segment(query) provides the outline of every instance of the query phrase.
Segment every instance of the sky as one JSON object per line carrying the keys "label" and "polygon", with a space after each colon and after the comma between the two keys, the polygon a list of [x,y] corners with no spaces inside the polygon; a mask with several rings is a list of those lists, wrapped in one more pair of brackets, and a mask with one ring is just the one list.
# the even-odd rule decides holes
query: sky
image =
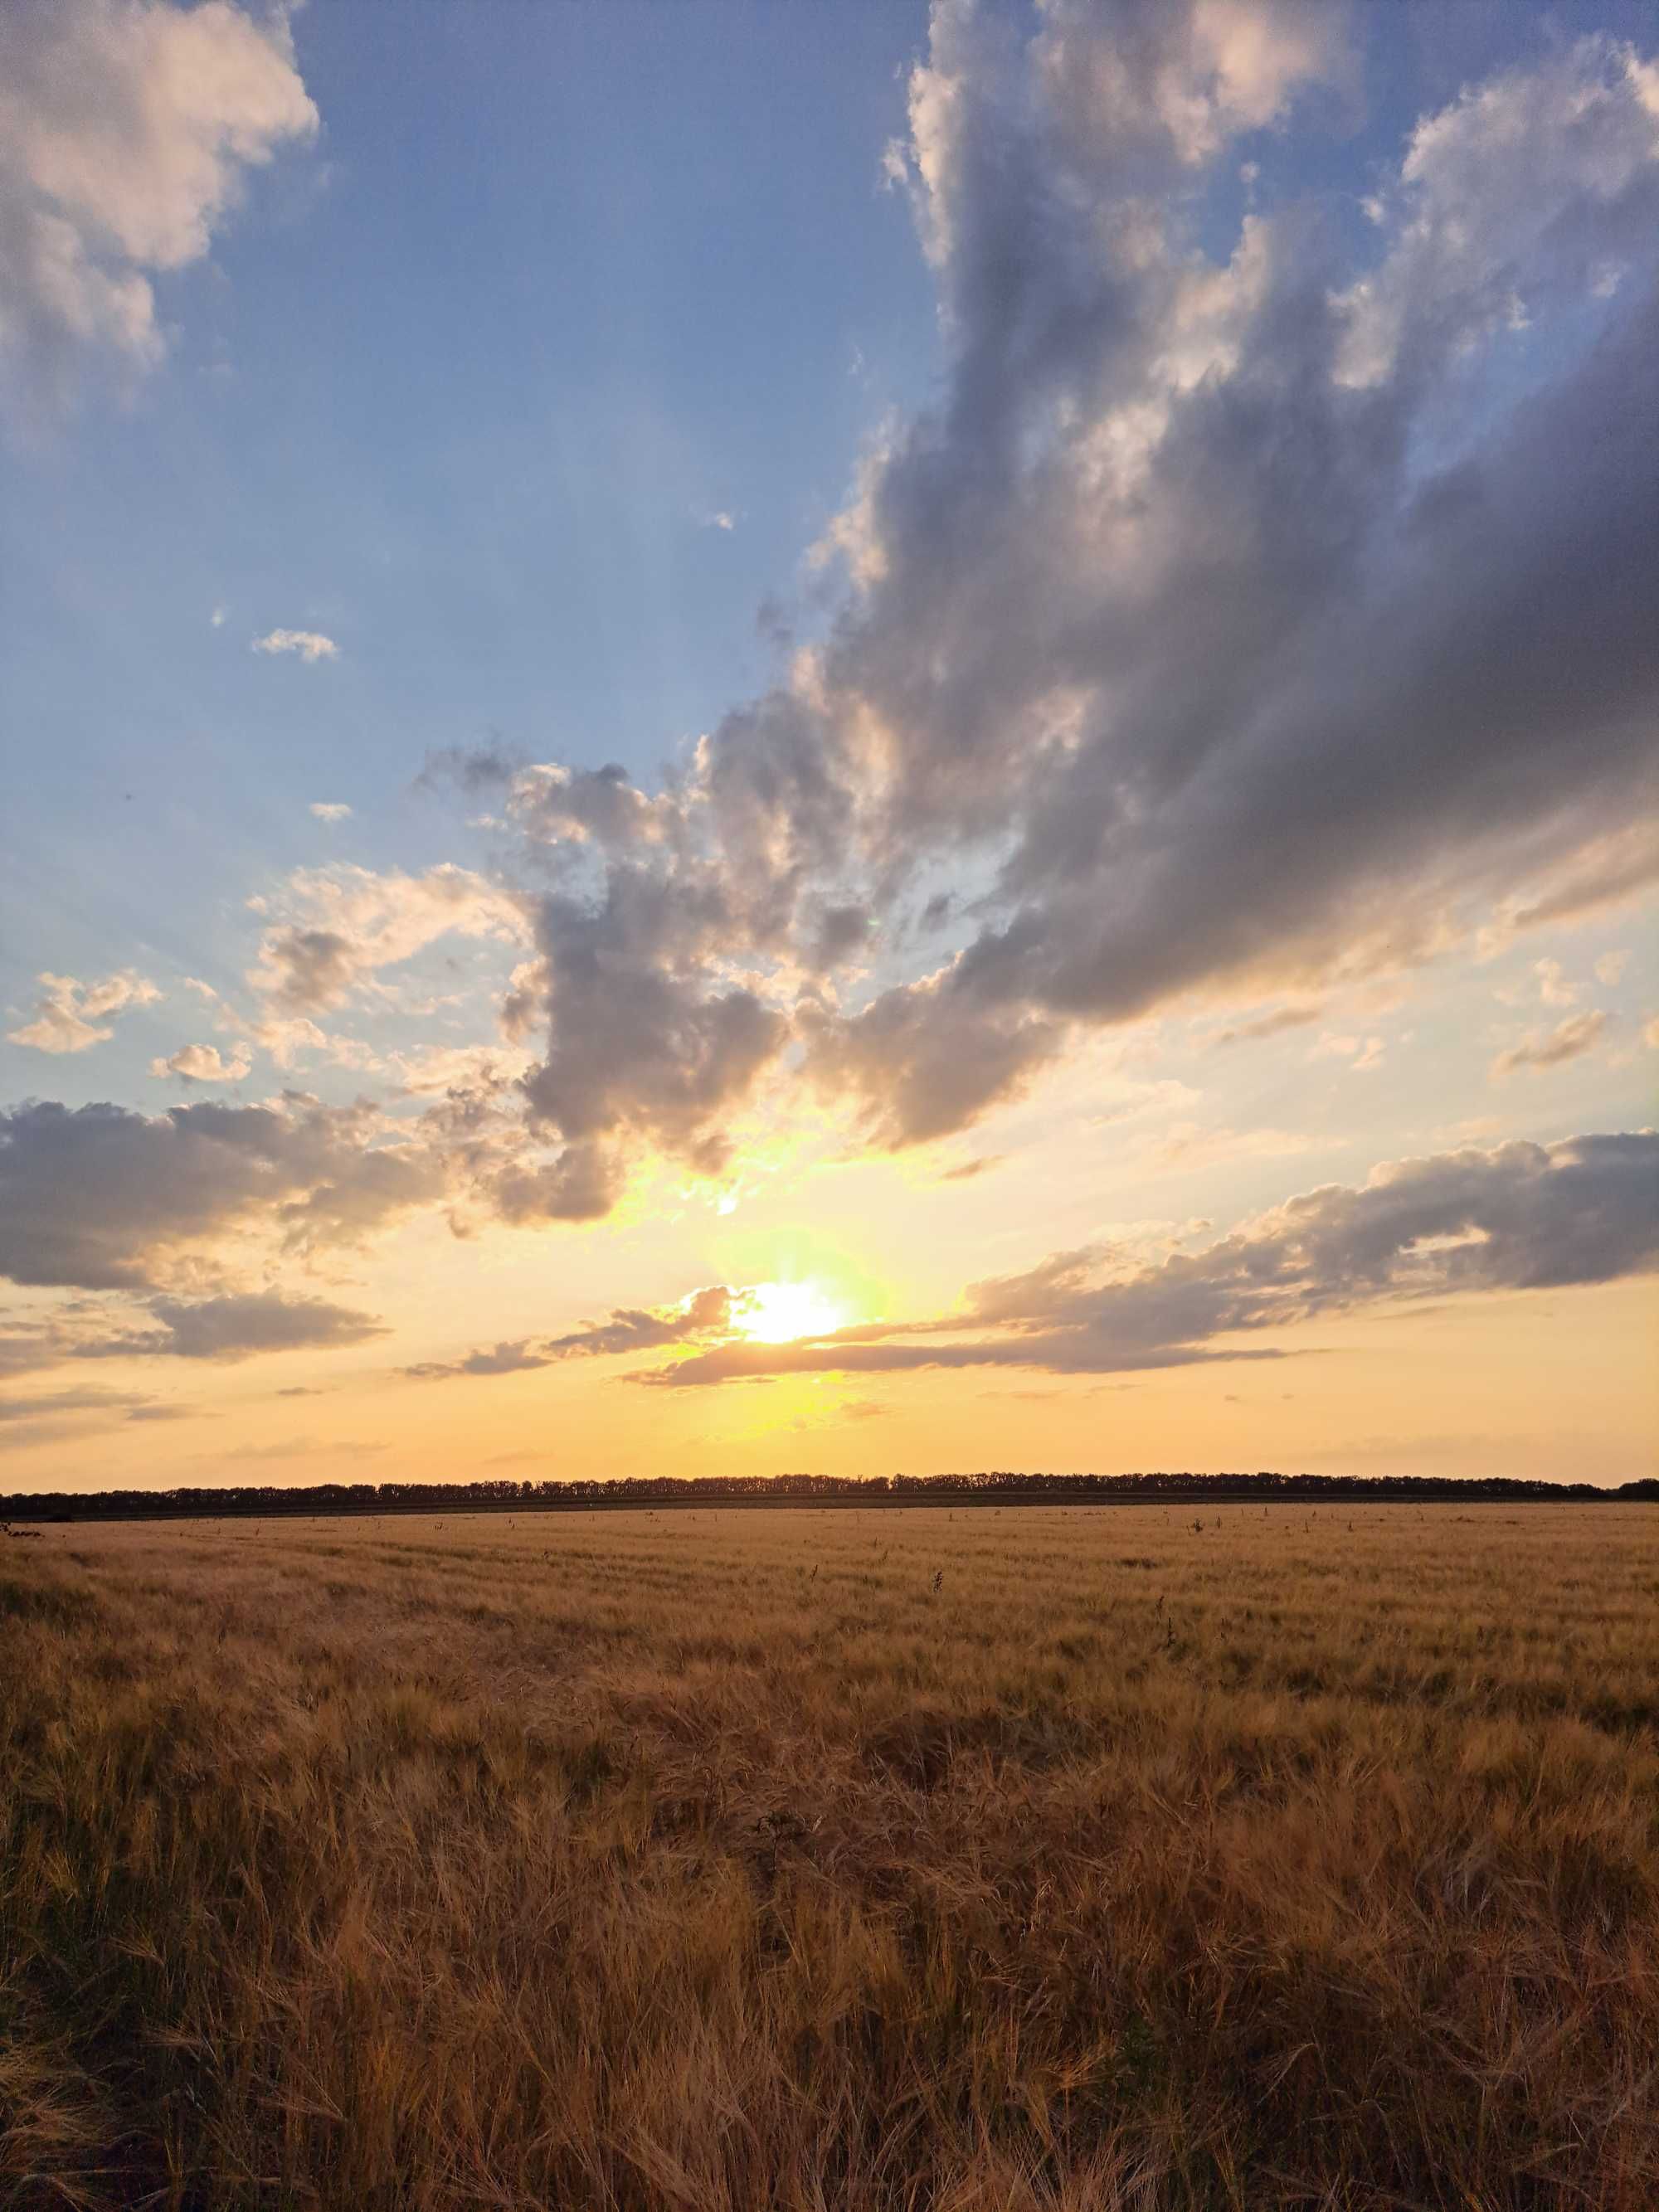
{"label": "sky", "polygon": [[628,1475],[1241,1468],[1628,1480],[1655,1471],[1659,687],[1659,46],[1650,8],[1152,0],[555,6],[11,0],[0,32],[0,1490]]}

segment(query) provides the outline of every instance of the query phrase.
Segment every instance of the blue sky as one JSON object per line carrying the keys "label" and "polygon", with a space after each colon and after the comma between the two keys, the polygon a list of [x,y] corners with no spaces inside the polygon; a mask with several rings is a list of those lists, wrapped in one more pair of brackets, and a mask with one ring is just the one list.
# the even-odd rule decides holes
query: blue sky
{"label": "blue sky", "polygon": [[[168,365],[120,406],[83,395],[70,417],[13,440],[1,459],[8,719],[28,775],[14,791],[20,855],[3,921],[4,996],[13,999],[40,968],[98,963],[112,940],[190,968],[258,873],[323,859],[329,845],[304,808],[317,797],[354,804],[351,853],[372,865],[447,849],[450,828],[403,797],[429,749],[499,739],[526,757],[622,761],[643,776],[769,676],[775,651],[756,623],[767,599],[810,617],[800,558],[841,501],[861,441],[887,407],[914,403],[937,372],[935,319],[905,208],[880,182],[881,149],[904,125],[903,71],[927,38],[920,9],[628,8],[484,10],[323,5],[295,18],[295,56],[325,122],[316,143],[252,178],[246,204],[201,262],[162,282]],[[250,640],[278,626],[323,630],[341,647],[327,668],[251,655]]]}
{"label": "blue sky", "polygon": [[[1609,1206],[1651,1109],[1655,550],[1643,477],[1659,231],[1659,81],[1650,8],[1329,5],[1315,0],[1049,0],[1049,5],[386,5],[21,0],[0,24],[0,620],[7,863],[0,881],[0,1105],[111,1103],[83,1167],[38,1115],[0,1143],[0,1340],[29,1373],[94,1357],[135,1401],[185,1373],[204,1462],[258,1437],[253,1372],[343,1361],[341,1453],[407,1427],[395,1376],[458,1374],[519,1420],[568,1409],[599,1465],[664,1438],[688,1454],[779,1449],[750,1390],[607,1393],[565,1372],[585,1315],[647,1311],[695,1379],[789,1382],[789,1419],[849,1464],[875,1406],[921,1464],[953,1446],[943,1379],[895,1339],[868,1371],[742,1328],[762,1309],[827,1329],[951,1316],[1049,1378],[1042,1448],[1066,1457],[1096,1387],[1145,1390],[1148,1417],[1262,1459],[1227,1423],[1226,1233],[1388,1186],[1410,1161],[1443,1164],[1385,1283],[1342,1271],[1241,1328],[1382,1329],[1358,1396],[1328,1393],[1297,1449],[1363,1465],[1398,1376],[1438,1372],[1437,1340],[1409,1314],[1468,1147],[1498,1162],[1455,1203],[1489,1273],[1462,1310],[1496,1376],[1524,1286],[1570,1283],[1607,1344],[1645,1315],[1646,1248],[1557,1262],[1501,1228],[1547,1187]],[[12,1441],[46,1462],[98,1433],[103,1381],[82,1410],[0,1404]],[[975,1297],[1084,1251],[1105,1275],[988,1322]],[[1553,1451],[1535,1414],[1496,1426],[1467,1417],[1468,1455]],[[1206,1305],[1118,1283],[1200,1252]],[[1601,1462],[1627,1466],[1641,1423],[1632,1385],[1607,1410]],[[675,1335],[678,1300],[725,1290],[729,1334]],[[486,1335],[523,1357],[465,1369]],[[175,1439],[144,1429],[149,1480]]]}
{"label": "blue sky", "polygon": [[[258,172],[205,258],[158,283],[170,358],[121,404],[83,392],[68,419],[30,424],[0,450],[0,611],[17,848],[0,927],[0,992],[13,1001],[40,968],[95,965],[112,940],[190,969],[258,873],[317,861],[328,848],[303,809],[319,795],[356,805],[350,850],[371,866],[452,850],[452,830],[401,797],[428,749],[498,740],[528,757],[622,762],[641,777],[769,679],[777,656],[757,616],[772,607],[809,635],[824,611],[803,559],[845,495],[860,447],[890,411],[923,404],[941,374],[935,307],[903,198],[882,185],[882,150],[905,130],[906,73],[927,46],[927,9],[915,4],[418,8],[326,0],[293,16],[295,57],[323,123],[318,139]],[[1332,89],[1307,131],[1253,135],[1258,197],[1316,189],[1364,237],[1358,202],[1419,112],[1505,56],[1558,42],[1589,21],[1629,33],[1640,9],[1374,9],[1359,24],[1367,96]],[[277,626],[321,629],[342,647],[328,669],[250,658],[250,638]],[[1231,170],[1215,186],[1215,250],[1229,251],[1248,192]]]}

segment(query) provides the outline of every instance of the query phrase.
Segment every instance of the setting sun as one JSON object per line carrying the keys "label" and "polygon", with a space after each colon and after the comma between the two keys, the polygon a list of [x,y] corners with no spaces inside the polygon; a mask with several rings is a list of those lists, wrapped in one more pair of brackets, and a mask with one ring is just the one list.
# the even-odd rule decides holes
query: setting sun
{"label": "setting sun", "polygon": [[598,2212],[1191,2212],[1195,2206],[1659,2212],[1659,0],[902,0],[398,7],[374,0],[0,0],[0,2012],[3,2205],[592,2206]]}
{"label": "setting sun", "polygon": [[740,1314],[739,1325],[746,1337],[767,1343],[787,1343],[803,1337],[826,1334],[846,1325],[850,1317],[845,1306],[820,1284],[812,1281],[788,1282],[774,1281],[756,1285]]}

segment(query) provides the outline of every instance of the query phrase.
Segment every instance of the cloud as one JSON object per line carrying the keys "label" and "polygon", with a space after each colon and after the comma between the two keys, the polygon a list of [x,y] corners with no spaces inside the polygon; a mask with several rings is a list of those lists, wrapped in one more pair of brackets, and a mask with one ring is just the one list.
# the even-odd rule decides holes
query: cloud
{"label": "cloud", "polygon": [[[937,8],[890,173],[909,197],[937,286],[948,357],[938,404],[884,425],[819,554],[842,578],[823,642],[793,651],[775,686],[726,714],[656,789],[611,769],[489,760],[503,823],[518,835],[536,945],[502,1007],[509,1034],[538,1048],[524,1091],[536,1132],[562,1152],[503,1196],[516,1218],[603,1213],[646,1150],[718,1173],[734,1118],[772,1085],[811,1085],[890,1147],[939,1139],[1015,1097],[1086,1031],[1172,1007],[1283,1002],[1222,1034],[1233,1042],[1313,1019],[1324,991],[1577,911],[1652,880],[1659,512],[1648,491],[1659,430],[1659,116],[1651,66],[1621,43],[1586,39],[1497,76],[1415,123],[1358,248],[1346,210],[1258,187],[1234,240],[1214,247],[1209,176],[1232,178],[1249,133],[1297,130],[1306,102],[1349,95],[1357,64],[1340,9],[1213,0],[1058,1],[1027,19],[960,2]],[[919,914],[966,932],[943,962],[915,958]],[[1369,1072],[1384,1047],[1362,1036],[1347,1059]]]}
{"label": "cloud", "polygon": [[292,1094],[275,1104],[243,1107],[210,1103],[178,1106],[155,1118],[107,1103],[73,1109],[54,1102],[30,1102],[0,1114],[0,1273],[25,1285],[146,1290],[185,1252],[249,1224],[267,1231],[292,1250],[352,1242],[442,1194],[442,1166],[421,1143],[388,1135],[373,1109],[328,1107]]}
{"label": "cloud", "polygon": [[68,1389],[21,1398],[0,1396],[0,1422],[9,1422],[68,1413],[119,1411],[129,1414],[143,1409],[148,1401],[131,1395],[89,1387]]}
{"label": "cloud", "polygon": [[[735,881],[695,849],[674,802],[652,803],[617,771],[550,776],[532,769],[518,781],[513,805],[530,835],[580,868],[593,849],[602,876],[593,894],[573,886],[544,894],[532,906],[537,957],[517,975],[505,1015],[509,1036],[546,1024],[547,1048],[523,1083],[532,1124],[564,1145],[562,1162],[544,1182],[549,1212],[604,1212],[615,1201],[628,1149],[644,1143],[674,1154],[701,1172],[718,1171],[728,1156],[727,1122],[787,1041],[788,1022],[751,981],[729,971],[728,960],[752,943],[756,927]],[[522,1218],[540,1206],[539,1186],[515,1185],[511,1201]]]}
{"label": "cloud", "polygon": [[126,969],[97,982],[82,984],[72,977],[42,973],[37,979],[44,989],[30,1023],[6,1033],[8,1042],[54,1054],[77,1054],[112,1036],[107,1019],[130,1008],[156,1003],[163,995],[155,984]]}
{"label": "cloud", "polygon": [[1264,1040],[1298,1027],[1309,1025],[1320,1018],[1324,1009],[1319,1002],[1294,1004],[1277,1007],[1221,1030],[1212,1041],[1218,1046]]}
{"label": "cloud", "polygon": [[1384,1054],[1383,1039],[1375,1035],[1366,1037],[1335,1033],[1323,1033],[1305,1055],[1310,1060],[1326,1058],[1346,1059],[1353,1072],[1368,1072],[1380,1064]]}
{"label": "cloud", "polygon": [[1267,1127],[1241,1131],[1225,1126],[1207,1127],[1191,1119],[1171,1122],[1146,1147],[1148,1164],[1159,1168],[1188,1170],[1223,1161],[1282,1158],[1328,1148],[1333,1140],[1304,1132]]}
{"label": "cloud", "polygon": [[285,10],[271,10],[259,21],[224,0],[190,8],[155,0],[11,0],[0,13],[0,365],[26,411],[52,408],[69,397],[82,362],[98,357],[131,377],[153,368],[167,349],[151,278],[200,260],[240,198],[246,173],[316,132],[319,118],[295,66]]}
{"label": "cloud", "polygon": [[1594,963],[1594,972],[1598,981],[1607,988],[1615,987],[1622,978],[1631,957],[1627,949],[1607,952],[1599,957]]}
{"label": "cloud", "polygon": [[239,1047],[229,1060],[223,1059],[216,1048],[210,1044],[190,1042],[167,1057],[158,1057],[150,1063],[150,1074],[159,1079],[172,1075],[186,1083],[216,1084],[240,1081],[247,1076],[252,1061],[246,1046]]}
{"label": "cloud", "polygon": [[308,810],[313,816],[326,823],[332,825],[351,816],[353,810],[349,805],[338,802],[311,802]]}
{"label": "cloud", "polygon": [[[487,749],[434,757],[421,782],[486,790],[515,890],[465,870],[304,872],[264,903],[251,1017],[216,999],[221,1028],[287,1064],[307,1051],[367,1066],[370,1047],[319,1026],[335,1008],[406,1005],[390,971],[452,933],[514,948],[499,1016],[511,1052],[412,1073],[429,1105],[398,1139],[371,1115],[298,1138],[308,1106],[209,1139],[205,1123],[32,1107],[0,1139],[0,1252],[34,1279],[156,1288],[185,1249],[264,1220],[296,1240],[347,1236],[441,1196],[520,1224],[605,1216],[647,1153],[719,1175],[745,1113],[809,1090],[885,1146],[944,1139],[1014,1097],[1088,1031],[1179,1007],[1234,1042],[1312,1023],[1342,984],[1583,911],[1654,878],[1652,731],[1659,664],[1647,581],[1659,564],[1650,459],[1659,440],[1659,114],[1650,65],[1617,41],[1566,44],[1415,120],[1358,247],[1348,210],[1274,191],[1310,164],[1266,162],[1234,236],[1218,227],[1255,133],[1297,131],[1313,105],[1353,91],[1356,57],[1340,9],[1213,0],[1060,0],[1023,15],[952,1],[937,8],[890,173],[909,198],[939,295],[945,362],[931,402],[883,425],[820,549],[828,617],[817,643],[778,642],[771,688],[731,709],[656,781]],[[319,632],[270,631],[258,648],[331,657]],[[49,1179],[50,1205],[8,1170],[21,1145]],[[1339,1056],[1369,1071],[1385,1047],[1357,1035]],[[477,1357],[548,1358],[530,1336]]]}
{"label": "cloud", "polygon": [[362,958],[350,939],[336,930],[290,927],[269,933],[262,947],[260,965],[252,980],[263,1000],[283,1012],[326,1009],[342,1002],[371,964]]}
{"label": "cloud", "polygon": [[288,629],[276,629],[253,641],[252,650],[268,655],[295,653],[308,663],[338,658],[340,649],[335,641],[322,633]]}
{"label": "cloud", "polygon": [[1543,1003],[1553,1007],[1564,1007],[1574,1004],[1577,994],[1575,988],[1567,981],[1561,962],[1547,957],[1534,963],[1533,971],[1538,981],[1539,994]]}
{"label": "cloud", "polygon": [[1114,1247],[1090,1246],[1054,1255],[1027,1273],[973,1285],[962,1313],[916,1323],[853,1329],[784,1346],[732,1340],[633,1378],[663,1387],[696,1387],[781,1373],[895,1373],[927,1368],[1010,1366],[1069,1374],[1158,1369],[1224,1358],[1279,1357],[1276,1349],[1218,1346],[1217,1340],[1280,1328],[1381,1303],[1600,1283],[1659,1268],[1659,1133],[1574,1136],[1548,1147],[1522,1142],[1386,1164],[1358,1188],[1329,1185],[1289,1200],[1200,1250],[1126,1269]]}
{"label": "cloud", "polygon": [[[331,1010],[373,983],[379,969],[402,963],[449,933],[521,943],[529,933],[523,900],[502,891],[471,871],[447,863],[415,878],[394,870],[382,874],[360,867],[296,871],[278,896],[291,915],[266,930],[247,981],[275,1025],[268,1039],[256,1024],[252,1033],[279,1051],[297,1041],[284,1023]],[[304,1044],[324,1041],[315,1030],[296,1039]]]}
{"label": "cloud", "polygon": [[536,1370],[574,1358],[618,1356],[727,1334],[732,1324],[733,1293],[724,1285],[700,1289],[676,1307],[663,1309],[617,1309],[605,1320],[557,1337],[538,1340],[526,1339],[477,1350],[454,1362],[425,1362],[402,1370],[414,1379],[434,1380],[470,1376],[494,1376]]}
{"label": "cloud", "polygon": [[191,1301],[159,1297],[149,1301],[149,1314],[158,1328],[118,1336],[87,1340],[75,1347],[75,1357],[116,1358],[160,1356],[232,1363],[258,1354],[302,1349],[328,1349],[363,1342],[386,1332],[374,1316],[315,1298],[292,1298],[275,1291],[219,1297]]}
{"label": "cloud", "polygon": [[481,1348],[453,1363],[427,1362],[412,1364],[400,1371],[416,1379],[431,1380],[475,1376],[493,1376],[538,1370],[550,1364],[544,1355],[532,1349],[528,1339],[515,1342],[500,1342],[492,1348]]}
{"label": "cloud", "polygon": [[1568,1017],[1548,1032],[1530,1032],[1518,1043],[1497,1055],[1489,1070],[1493,1079],[1502,1079],[1523,1068],[1540,1069],[1559,1065],[1578,1057],[1593,1048],[1607,1027],[1609,1018],[1605,1011],[1591,1010]]}
{"label": "cloud", "polygon": [[27,1327],[0,1327],[0,1377],[37,1370],[58,1364],[64,1354],[57,1334],[52,1328]]}
{"label": "cloud", "polygon": [[198,1408],[169,1401],[159,1401],[144,1395],[88,1387],[73,1387],[27,1397],[0,1396],[0,1451],[19,1449],[66,1437],[82,1437],[127,1424],[153,1424],[200,1418]]}
{"label": "cloud", "polygon": [[[1231,264],[1201,265],[1103,168],[1085,169],[1006,58],[989,61],[952,14],[912,103],[926,113],[930,204],[960,347],[950,408],[893,441],[863,494],[855,568],[872,582],[827,659],[889,735],[890,819],[915,842],[1008,836],[994,885],[1005,909],[945,973],[879,999],[850,1026],[873,1035],[863,1068],[840,1053],[835,1073],[902,1087],[896,1134],[921,1135],[1019,1080],[1015,1053],[988,1085],[963,1087],[950,1049],[920,1046],[937,1029],[978,1050],[988,1018],[1037,1065],[1052,1047],[1046,1022],[1125,1019],[1187,988],[1360,970],[1432,949],[1443,910],[1503,879],[1502,851],[1582,844],[1651,777],[1639,736],[1654,694],[1655,654],[1637,602],[1576,550],[1604,526],[1650,571],[1656,523],[1625,471],[1655,433],[1642,358],[1655,337],[1652,228],[1659,206],[1659,125],[1623,52],[1593,46],[1507,92],[1540,152],[1518,166],[1495,120],[1451,157],[1416,160],[1383,245],[1391,339],[1361,387],[1340,367],[1358,307],[1340,284],[1334,241],[1309,210],[1248,220]],[[1504,344],[1486,304],[1492,287],[1582,313],[1611,250],[1630,258],[1629,294],[1556,379],[1504,406],[1431,478],[1413,461],[1417,443]],[[1632,430],[1616,471],[1585,467],[1559,443],[1586,404]],[[1449,274],[1424,245],[1472,216],[1478,240]],[[1559,586],[1577,606],[1545,647],[1529,612]],[[1606,162],[1582,127],[1589,110],[1618,136]],[[1117,14],[1109,76],[1139,51]],[[1067,213],[1119,245],[1091,250]],[[1191,610],[1203,605],[1208,635],[1194,651]]]}
{"label": "cloud", "polygon": [[299,1435],[262,1444],[247,1444],[224,1452],[202,1455],[228,1463],[256,1463],[280,1462],[299,1457],[316,1457],[321,1459],[355,1459],[375,1455],[387,1449],[384,1442],[320,1439],[307,1435]]}
{"label": "cloud", "polygon": [[1506,70],[1417,125],[1396,181],[1374,206],[1376,218],[1392,231],[1390,247],[1377,271],[1354,285],[1343,300],[1348,319],[1339,373],[1360,382],[1385,378],[1413,355],[1437,368],[1477,341],[1526,327],[1546,310],[1616,285],[1627,261],[1637,266],[1651,243],[1642,238],[1659,129],[1653,72],[1628,45],[1590,36],[1532,66]]}

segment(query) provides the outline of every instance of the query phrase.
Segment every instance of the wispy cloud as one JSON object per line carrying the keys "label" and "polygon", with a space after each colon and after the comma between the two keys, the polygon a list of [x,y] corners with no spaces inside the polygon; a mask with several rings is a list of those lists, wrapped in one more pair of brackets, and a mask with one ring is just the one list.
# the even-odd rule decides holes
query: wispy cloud
{"label": "wispy cloud", "polygon": [[1601,1037],[1608,1024],[1610,1016],[1603,1010],[1589,1010],[1568,1017],[1547,1032],[1531,1031],[1516,1044],[1498,1054],[1491,1063],[1491,1076],[1499,1081],[1523,1069],[1542,1070],[1568,1062],[1591,1050]]}
{"label": "wispy cloud", "polygon": [[311,802],[308,810],[312,815],[325,823],[333,824],[349,817],[353,811],[349,805],[340,802]]}

